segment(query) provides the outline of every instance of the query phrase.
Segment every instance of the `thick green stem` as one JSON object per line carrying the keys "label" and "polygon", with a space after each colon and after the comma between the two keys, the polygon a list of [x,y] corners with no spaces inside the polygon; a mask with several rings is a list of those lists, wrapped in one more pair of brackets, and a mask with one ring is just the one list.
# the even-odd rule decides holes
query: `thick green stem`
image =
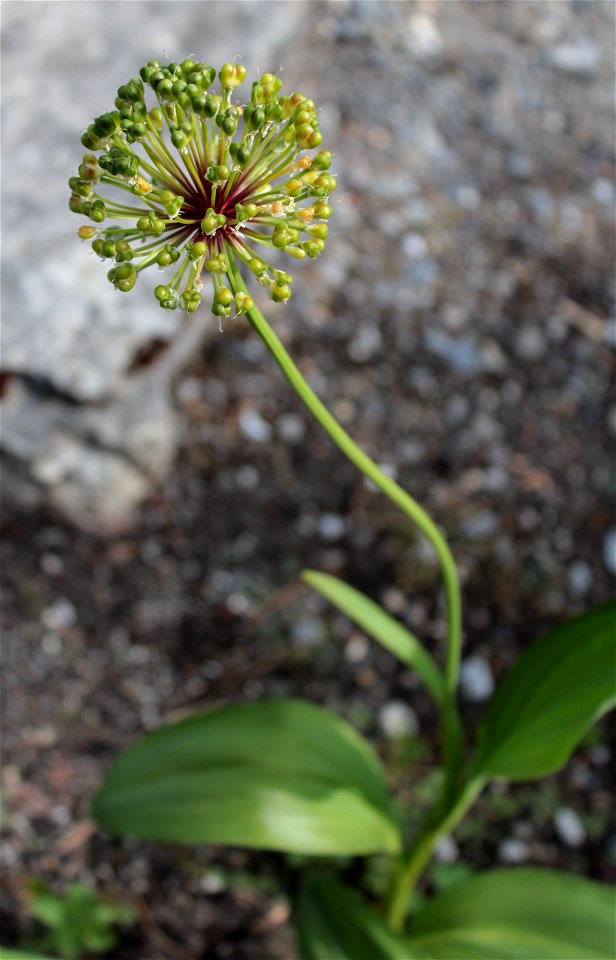
{"label": "thick green stem", "polygon": [[471,806],[484,786],[485,781],[481,779],[471,781],[466,785],[449,811],[434,825],[428,827],[411,848],[407,856],[403,858],[392,879],[386,905],[386,914],[389,925],[396,931],[401,931],[404,927],[412,891],[432,855],[435,845],[441,837],[455,827]]}
{"label": "thick green stem", "polygon": [[[445,742],[446,783],[444,793],[444,800],[453,792],[461,755],[461,730],[455,700],[461,654],[461,603],[459,583],[454,560],[446,540],[424,509],[404,490],[372,461],[350,437],[312,390],[261,312],[255,307],[248,312],[249,321],[276,361],[287,379],[307,408],[328,434],[344,455],[412,521],[416,524],[434,548],[440,564],[445,586],[447,609],[448,635],[445,668],[446,695],[442,714]],[[237,267],[231,246],[227,246],[230,269],[230,282],[236,291],[248,292]]]}

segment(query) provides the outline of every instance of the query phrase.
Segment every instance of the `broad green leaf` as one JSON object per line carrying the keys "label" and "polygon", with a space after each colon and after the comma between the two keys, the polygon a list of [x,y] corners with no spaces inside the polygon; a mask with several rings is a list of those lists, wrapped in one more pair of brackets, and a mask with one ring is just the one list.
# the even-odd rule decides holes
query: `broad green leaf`
{"label": "broad green leaf", "polygon": [[616,947],[613,891],[607,886],[562,873],[536,868],[513,868],[486,872],[478,875],[429,902],[413,917],[410,927],[412,944],[425,950],[425,955],[440,960],[581,960],[614,960]]}
{"label": "broad green leaf", "polygon": [[437,703],[441,704],[444,696],[444,679],[436,663],[417,638],[377,604],[355,589],[333,576],[316,571],[309,570],[302,573],[302,578],[374,639],[409,667],[417,671]]}
{"label": "broad green leaf", "polygon": [[31,950],[25,950],[10,948],[0,945],[0,960],[53,960],[51,958],[38,952],[34,952]]}
{"label": "broad green leaf", "polygon": [[303,884],[298,901],[296,920],[301,960],[419,960],[427,955],[422,952],[414,952],[407,939],[393,932],[360,895],[327,874],[308,874]]}
{"label": "broad green leaf", "polygon": [[587,729],[616,702],[616,647],[615,643],[616,605],[612,603],[594,609],[560,626],[540,639],[527,650],[501,683],[488,709],[481,727],[477,755],[473,765],[473,773],[482,777],[503,777],[515,780],[539,777],[553,772],[563,766]]}
{"label": "broad green leaf", "polygon": [[124,752],[112,767],[94,804],[94,816],[110,831],[173,842],[226,844],[316,855],[395,853],[400,849],[400,831],[378,761],[371,747],[345,722],[320,707],[298,700],[274,700],[228,707],[190,718],[152,733]]}

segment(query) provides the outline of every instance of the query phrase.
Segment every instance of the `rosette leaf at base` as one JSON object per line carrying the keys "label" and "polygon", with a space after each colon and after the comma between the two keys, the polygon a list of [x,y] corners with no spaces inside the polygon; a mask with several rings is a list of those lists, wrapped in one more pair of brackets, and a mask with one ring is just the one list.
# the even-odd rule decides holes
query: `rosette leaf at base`
{"label": "rosette leaf at base", "polygon": [[114,110],[96,117],[81,137],[86,150],[76,176],[71,176],[69,208],[90,220],[77,231],[101,258],[110,261],[109,280],[123,293],[133,288],[141,272],[152,266],[167,275],[155,285],[154,295],[161,307],[195,312],[204,296],[204,280],[211,284],[211,312],[220,317],[247,312],[253,305],[250,295],[233,295],[229,278],[229,252],[254,275],[276,303],[290,298],[292,275],[270,266],[267,249],[285,251],[292,259],[316,258],[324,248],[332,210],[328,199],[337,184],[330,171],[332,156],[322,145],[315,104],[300,93],[280,95],[281,80],[266,72],[253,84],[249,102],[234,104],[231,97],[246,78],[243,65],[226,63],[219,72],[218,93],[212,86],[217,74],[213,67],[191,60],[165,65],[152,60],[117,91]]}

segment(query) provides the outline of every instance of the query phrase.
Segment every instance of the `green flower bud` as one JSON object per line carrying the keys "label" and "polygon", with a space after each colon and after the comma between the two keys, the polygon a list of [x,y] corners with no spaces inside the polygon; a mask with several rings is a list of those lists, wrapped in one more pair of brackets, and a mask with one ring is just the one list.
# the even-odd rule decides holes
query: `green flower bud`
{"label": "green flower bud", "polygon": [[197,291],[191,288],[187,288],[181,295],[181,300],[183,308],[189,313],[193,313],[199,307],[201,300],[201,294]]}
{"label": "green flower bud", "polygon": [[224,286],[217,289],[215,296],[215,301],[224,307],[228,307],[233,301],[233,293],[228,287]]}
{"label": "green flower bud", "polygon": [[206,109],[208,98],[205,94],[198,94],[193,96],[191,100],[191,104],[192,108],[197,115],[205,117],[207,114]]}
{"label": "green flower bud", "polygon": [[128,242],[124,240],[119,240],[116,244],[116,262],[121,263],[132,260],[134,256],[134,251]]}
{"label": "green flower bud", "polygon": [[272,243],[276,248],[283,249],[286,247],[289,242],[289,236],[287,228],[284,224],[277,224],[272,235]]}
{"label": "green flower bud", "polygon": [[206,101],[205,112],[205,117],[212,118],[216,116],[218,112],[220,104],[220,98],[216,96],[212,95],[207,97]]}
{"label": "green flower bud", "polygon": [[96,231],[94,227],[84,225],[79,228],[78,234],[81,239],[86,240],[92,239],[95,235]]}
{"label": "green flower bud", "polygon": [[213,300],[211,308],[211,312],[216,316],[221,317],[226,317],[230,316],[230,309],[221,305],[215,300]]}
{"label": "green flower bud", "polygon": [[95,118],[93,124],[93,130],[97,137],[104,138],[111,136],[118,129],[118,122],[119,118],[118,114],[107,113]]}
{"label": "green flower bud", "polygon": [[316,239],[325,240],[328,236],[328,228],[327,224],[320,223],[322,224],[317,224],[311,225],[306,228],[306,232]]}
{"label": "green flower bud", "polygon": [[246,68],[241,64],[225,63],[219,72],[219,76],[223,89],[233,89],[242,84],[246,74]]}
{"label": "green flower bud", "polygon": [[176,130],[171,133],[171,140],[174,146],[178,149],[184,148],[187,144],[190,138],[184,131],[180,130]]}
{"label": "green flower bud", "polygon": [[223,214],[216,214],[212,208],[210,207],[207,211],[206,215],[201,222],[201,228],[204,233],[209,236],[213,235],[216,231],[225,225],[226,221],[226,216]]}
{"label": "green flower bud", "polygon": [[248,295],[242,292],[238,292],[235,296],[234,301],[235,308],[238,314],[245,314],[254,308],[254,300]]}
{"label": "green flower bud", "polygon": [[157,84],[156,91],[157,95],[162,99],[169,100],[173,99],[173,82],[169,79],[163,79]]}
{"label": "green flower bud", "polygon": [[265,121],[265,111],[260,107],[256,107],[251,112],[250,117],[247,123],[248,128],[252,130],[258,130],[262,126]]}
{"label": "green flower bud", "polygon": [[272,284],[269,291],[271,298],[274,302],[286,302],[290,297],[292,292],[290,286],[287,284]]}
{"label": "green flower bud", "polygon": [[293,178],[286,183],[284,187],[285,194],[293,198],[295,198],[299,196],[304,188],[304,186],[299,179]]}
{"label": "green flower bud", "polygon": [[137,276],[136,270],[132,265],[124,263],[122,265],[112,268],[107,275],[109,279],[117,289],[123,292],[128,292],[134,287]]}
{"label": "green flower bud", "polygon": [[100,149],[100,137],[95,133],[93,124],[92,123],[81,136],[81,144],[88,149]]}
{"label": "green flower bud", "polygon": [[267,264],[259,258],[253,258],[248,261],[247,265],[250,270],[258,277],[263,276],[267,269]]}
{"label": "green flower bud", "polygon": [[240,202],[235,205],[236,218],[238,222],[242,222],[246,220],[251,219],[256,216],[258,212],[258,206],[254,203],[249,203],[243,206]]}
{"label": "green flower bud", "polygon": [[111,258],[115,257],[116,251],[116,243],[112,240],[105,240],[102,245],[101,251],[101,255],[106,258]]}
{"label": "green flower bud", "polygon": [[250,150],[248,146],[241,145],[237,152],[236,159],[238,163],[241,167],[244,167],[250,158]]}
{"label": "green flower bud", "polygon": [[93,251],[100,256],[104,256],[103,249],[105,242],[102,238],[98,238],[93,241],[91,246]]}
{"label": "green flower bud", "polygon": [[155,107],[151,110],[150,110],[148,115],[151,121],[157,130],[162,130],[164,123],[164,119],[162,111],[159,107]]}
{"label": "green flower bud", "polygon": [[264,99],[266,103],[270,103],[279,91],[282,85],[282,80],[276,75],[267,72],[260,77],[260,83],[263,89]]}
{"label": "green flower bud", "polygon": [[232,136],[234,134],[237,127],[237,121],[232,117],[226,116],[221,124],[223,132],[228,136]]}
{"label": "green flower bud", "polygon": [[301,247],[311,259],[315,259],[321,253],[324,248],[324,241],[319,239],[308,241],[301,243]]}
{"label": "green flower bud", "polygon": [[106,216],[106,210],[104,204],[102,204],[99,206],[95,205],[100,202],[96,200],[89,214],[90,219],[97,223],[101,223],[105,220]]}
{"label": "green flower bud", "polygon": [[330,170],[332,155],[330,151],[322,150],[312,158],[311,168],[322,171]]}
{"label": "green flower bud", "polygon": [[206,261],[205,266],[206,270],[211,273],[228,273],[229,269],[229,265],[226,257],[223,253]]}
{"label": "green flower bud", "polygon": [[324,201],[320,201],[315,205],[314,210],[315,217],[322,219],[329,219],[333,214],[333,210],[331,206]]}
{"label": "green flower bud", "polygon": [[205,177],[211,182],[216,183],[227,181],[231,174],[231,170],[227,165],[223,164],[216,165],[212,164],[208,167]]}
{"label": "green flower bud", "polygon": [[84,202],[82,198],[76,194],[73,194],[69,200],[69,204],[68,205],[70,210],[75,213],[82,213],[82,207]]}
{"label": "green flower bud", "polygon": [[316,179],[312,185],[313,192],[318,196],[326,196],[335,190],[336,186],[336,178],[324,172]]}
{"label": "green flower bud", "polygon": [[198,260],[206,254],[208,249],[207,244],[203,241],[198,241],[191,244],[187,244],[186,250],[189,259],[192,261]]}
{"label": "green flower bud", "polygon": [[156,286],[154,290],[154,295],[157,300],[161,301],[169,299],[172,295],[172,292],[169,286],[160,284]]}
{"label": "green flower bud", "polygon": [[77,177],[71,177],[68,182],[68,184],[73,193],[83,198],[90,196],[92,192],[92,188],[91,184],[84,181]]}
{"label": "green flower bud", "polygon": [[305,259],[306,255],[305,251],[296,246],[289,245],[285,249],[285,253],[291,256],[296,259]]}

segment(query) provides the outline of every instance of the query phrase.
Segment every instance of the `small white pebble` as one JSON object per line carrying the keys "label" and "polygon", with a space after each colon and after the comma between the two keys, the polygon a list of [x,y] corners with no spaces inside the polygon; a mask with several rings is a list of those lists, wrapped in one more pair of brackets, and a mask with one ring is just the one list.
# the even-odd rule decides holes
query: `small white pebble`
{"label": "small white pebble", "polygon": [[323,620],[308,617],[297,621],[293,624],[291,632],[293,642],[301,647],[314,647],[318,645],[325,639],[326,630]]}
{"label": "small white pebble", "polygon": [[276,430],[281,439],[289,443],[299,443],[303,440],[305,433],[305,424],[303,419],[299,415],[292,413],[285,413],[276,419]]}
{"label": "small white pebble", "polygon": [[240,413],[239,420],[239,426],[243,435],[248,439],[258,443],[266,443],[272,438],[272,427],[257,411],[251,408],[246,408]]}
{"label": "small white pebble", "polygon": [[562,807],[557,810],[554,815],[554,826],[560,838],[567,846],[575,848],[580,846],[586,841],[586,832],[577,813],[571,808]]}
{"label": "small white pebble", "polygon": [[503,863],[515,864],[524,862],[528,860],[530,856],[530,846],[524,841],[513,837],[505,839],[499,844],[498,851],[498,859]]}
{"label": "small white pebble", "polygon": [[459,850],[456,842],[450,834],[446,834],[440,838],[435,847],[434,854],[435,860],[440,863],[450,864],[456,862],[459,857]]}
{"label": "small white pebble", "polygon": [[260,475],[257,469],[251,465],[244,465],[237,470],[235,477],[237,485],[240,489],[247,490],[254,490],[259,485]]}
{"label": "small white pebble", "polygon": [[77,614],[75,609],[71,602],[65,598],[61,598],[42,611],[41,619],[45,626],[52,630],[62,630],[74,625],[77,619]]}
{"label": "small white pebble", "polygon": [[402,240],[402,248],[406,256],[410,259],[423,259],[426,255],[428,251],[428,245],[425,239],[421,234],[415,233],[407,233]]}
{"label": "small white pebble", "polygon": [[355,664],[364,660],[368,653],[369,649],[369,643],[367,639],[363,634],[353,633],[348,639],[345,646],[345,658],[351,663]]}
{"label": "small white pebble", "polygon": [[390,739],[413,736],[417,733],[419,725],[416,715],[412,709],[403,701],[392,700],[384,705],[379,711],[378,720],[383,733]]}
{"label": "small white pebble", "polygon": [[490,698],[494,690],[494,681],[489,663],[484,658],[477,656],[472,656],[463,661],[460,672],[460,684],[462,693],[465,699],[472,702],[484,702]]}
{"label": "small white pebble", "polygon": [[567,572],[567,577],[570,590],[576,596],[583,597],[591,588],[593,581],[593,576],[591,567],[587,562],[580,560],[576,560],[571,563]]}
{"label": "small white pebble", "polygon": [[616,527],[612,527],[605,533],[603,544],[603,555],[604,563],[609,572],[616,575]]}
{"label": "small white pebble", "polygon": [[344,518],[337,514],[329,513],[324,513],[319,517],[318,528],[320,536],[325,540],[332,542],[340,539],[345,534],[346,526]]}

